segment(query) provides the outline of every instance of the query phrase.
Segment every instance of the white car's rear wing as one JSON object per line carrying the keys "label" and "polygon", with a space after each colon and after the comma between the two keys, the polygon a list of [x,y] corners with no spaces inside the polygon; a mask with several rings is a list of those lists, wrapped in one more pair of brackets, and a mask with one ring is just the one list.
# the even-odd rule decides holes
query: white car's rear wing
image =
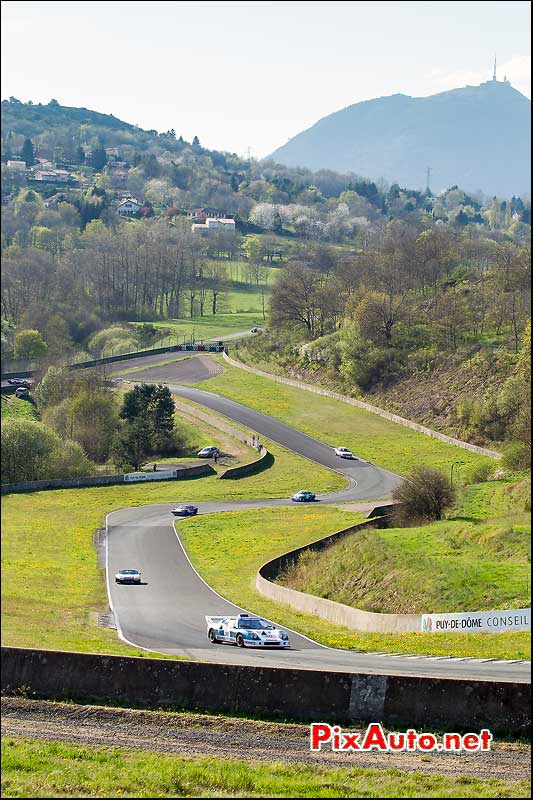
{"label": "white car's rear wing", "polygon": [[224,616],[205,616],[205,619],[208,627],[215,625],[215,626],[227,618]]}

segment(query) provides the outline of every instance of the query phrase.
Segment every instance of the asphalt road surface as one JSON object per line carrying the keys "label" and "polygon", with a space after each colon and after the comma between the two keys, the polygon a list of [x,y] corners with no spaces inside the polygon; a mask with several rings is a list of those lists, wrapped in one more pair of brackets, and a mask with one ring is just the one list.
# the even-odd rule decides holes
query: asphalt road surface
{"label": "asphalt road surface", "polygon": [[[196,502],[192,485],[176,484],[176,499],[174,503],[125,509],[109,514],[107,520],[107,574],[110,603],[120,636],[132,644],[161,653],[184,656],[202,661],[383,674],[419,675],[490,680],[530,681],[530,662],[371,654],[327,648],[290,630],[291,648],[283,651],[241,649],[228,645],[212,645],[207,638],[205,615],[231,615],[243,610],[218,595],[198,575],[187,558],[175,529],[171,510],[178,502],[198,505],[200,514],[254,508],[292,505],[288,499],[252,500],[233,502]],[[332,448],[276,420],[223,397],[191,387],[166,383],[173,392],[216,411],[248,427],[252,431],[280,444],[307,458],[344,474],[350,483],[342,492],[317,496],[321,504],[363,500],[388,496],[400,478],[367,462],[342,460],[334,455]],[[125,568],[141,569],[143,581],[141,586],[117,585],[114,581],[114,573]]]}

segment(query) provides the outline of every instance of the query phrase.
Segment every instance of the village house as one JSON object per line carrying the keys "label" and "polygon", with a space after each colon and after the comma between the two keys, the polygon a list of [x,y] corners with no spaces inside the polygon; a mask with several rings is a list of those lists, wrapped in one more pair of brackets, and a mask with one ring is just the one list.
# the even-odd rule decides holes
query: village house
{"label": "village house", "polygon": [[39,169],[34,171],[33,172],[33,180],[48,182],[67,183],[70,175],[68,171],[60,169],[53,169],[47,170]]}
{"label": "village house", "polygon": [[191,226],[193,232],[203,235],[209,235],[214,232],[217,232],[222,230],[227,231],[235,231],[235,220],[230,218],[207,217],[204,223],[196,223]]}
{"label": "village house", "polygon": [[130,217],[137,216],[140,212],[141,208],[141,204],[137,202],[134,198],[128,197],[120,202],[117,207],[116,212],[119,215],[123,217]]}
{"label": "village house", "polygon": [[20,172],[26,172],[26,163],[21,160],[7,160],[7,167]]}

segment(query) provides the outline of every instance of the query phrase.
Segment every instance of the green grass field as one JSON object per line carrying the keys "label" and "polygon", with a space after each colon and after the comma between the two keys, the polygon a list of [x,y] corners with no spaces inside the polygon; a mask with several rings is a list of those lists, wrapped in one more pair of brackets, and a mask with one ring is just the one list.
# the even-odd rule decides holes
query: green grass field
{"label": "green grass field", "polygon": [[[320,554],[303,554],[298,563],[285,574],[280,582],[292,588],[362,609],[383,613],[439,613],[526,607],[530,602],[530,516],[520,508],[498,516],[466,520],[462,506],[451,519],[419,527],[367,531],[351,535]],[[482,484],[470,489],[470,504],[475,493],[484,495],[493,487]]]}
{"label": "green grass field", "polygon": [[[171,319],[163,321],[155,321],[151,324],[158,328],[171,329],[171,333],[162,342],[158,342],[157,346],[162,346],[179,343],[193,339],[197,341],[220,337],[247,331],[252,327],[265,325],[261,311],[258,307],[256,310],[234,313],[207,314],[203,317],[195,317],[191,319]],[[139,325],[144,323],[133,322],[130,324]]]}
{"label": "green grass field", "polygon": [[[255,576],[258,568],[270,558],[360,521],[362,517],[341,508],[309,508],[304,509],[265,509],[223,513],[212,517],[200,517],[181,521],[178,525],[180,537],[195,567],[206,581],[225,597],[255,613],[262,615],[330,646],[357,650],[432,655],[454,655],[462,657],[499,658],[529,658],[530,635],[526,633],[496,634],[466,634],[459,636],[448,634],[397,634],[363,633],[336,626],[331,623],[296,611],[268,600],[258,593],[255,587]],[[238,556],[239,569],[235,570],[236,552]],[[417,586],[417,576],[412,574],[411,579]],[[483,562],[483,553],[479,552],[479,563]],[[309,587],[298,587],[306,591],[312,591]],[[340,583],[347,577],[342,572]]]}
{"label": "green grass field", "polygon": [[283,497],[312,482],[318,491],[331,491],[346,485],[341,476],[293,454],[276,445],[265,442],[275,459],[274,466],[259,474],[235,481],[220,481],[215,477],[192,479],[186,481],[49,491],[4,496],[2,503],[2,642],[7,645],[124,654],[143,653],[120,643],[114,632],[96,626],[96,612],[106,610],[107,600],[103,570],[98,570],[93,536],[96,529],[105,526],[105,514],[117,509],[154,503],[204,500],[273,497]]}
{"label": "green grass field", "polygon": [[139,750],[90,746],[51,741],[2,737],[2,797],[213,797],[218,798],[245,797],[336,797],[461,798],[530,797],[529,782],[482,779],[460,775],[456,777],[387,769],[366,769],[265,761],[260,763],[206,756],[172,755]]}
{"label": "green grass field", "polygon": [[282,421],[334,447],[340,445],[346,446],[363,459],[401,475],[406,475],[416,465],[424,464],[443,469],[449,473],[453,461],[462,461],[463,465],[455,470],[456,475],[481,462],[491,460],[464,449],[450,445],[387,420],[379,416],[337,400],[281,384],[229,365],[223,361],[221,356],[215,356],[224,366],[224,373],[199,384],[199,388],[226,396]]}
{"label": "green grass field", "polygon": [[35,406],[30,402],[17,398],[13,395],[7,396],[2,394],[1,399],[1,417],[4,419],[16,417],[21,417],[33,420],[37,419],[38,415]]}

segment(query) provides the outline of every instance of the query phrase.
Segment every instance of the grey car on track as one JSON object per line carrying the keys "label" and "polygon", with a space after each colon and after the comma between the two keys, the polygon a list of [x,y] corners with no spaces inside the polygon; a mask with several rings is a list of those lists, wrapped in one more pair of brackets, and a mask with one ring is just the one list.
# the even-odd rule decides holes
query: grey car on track
{"label": "grey car on track", "polygon": [[291,500],[295,502],[310,502],[316,500],[316,494],[312,492],[305,490],[301,490],[295,494],[291,496]]}

